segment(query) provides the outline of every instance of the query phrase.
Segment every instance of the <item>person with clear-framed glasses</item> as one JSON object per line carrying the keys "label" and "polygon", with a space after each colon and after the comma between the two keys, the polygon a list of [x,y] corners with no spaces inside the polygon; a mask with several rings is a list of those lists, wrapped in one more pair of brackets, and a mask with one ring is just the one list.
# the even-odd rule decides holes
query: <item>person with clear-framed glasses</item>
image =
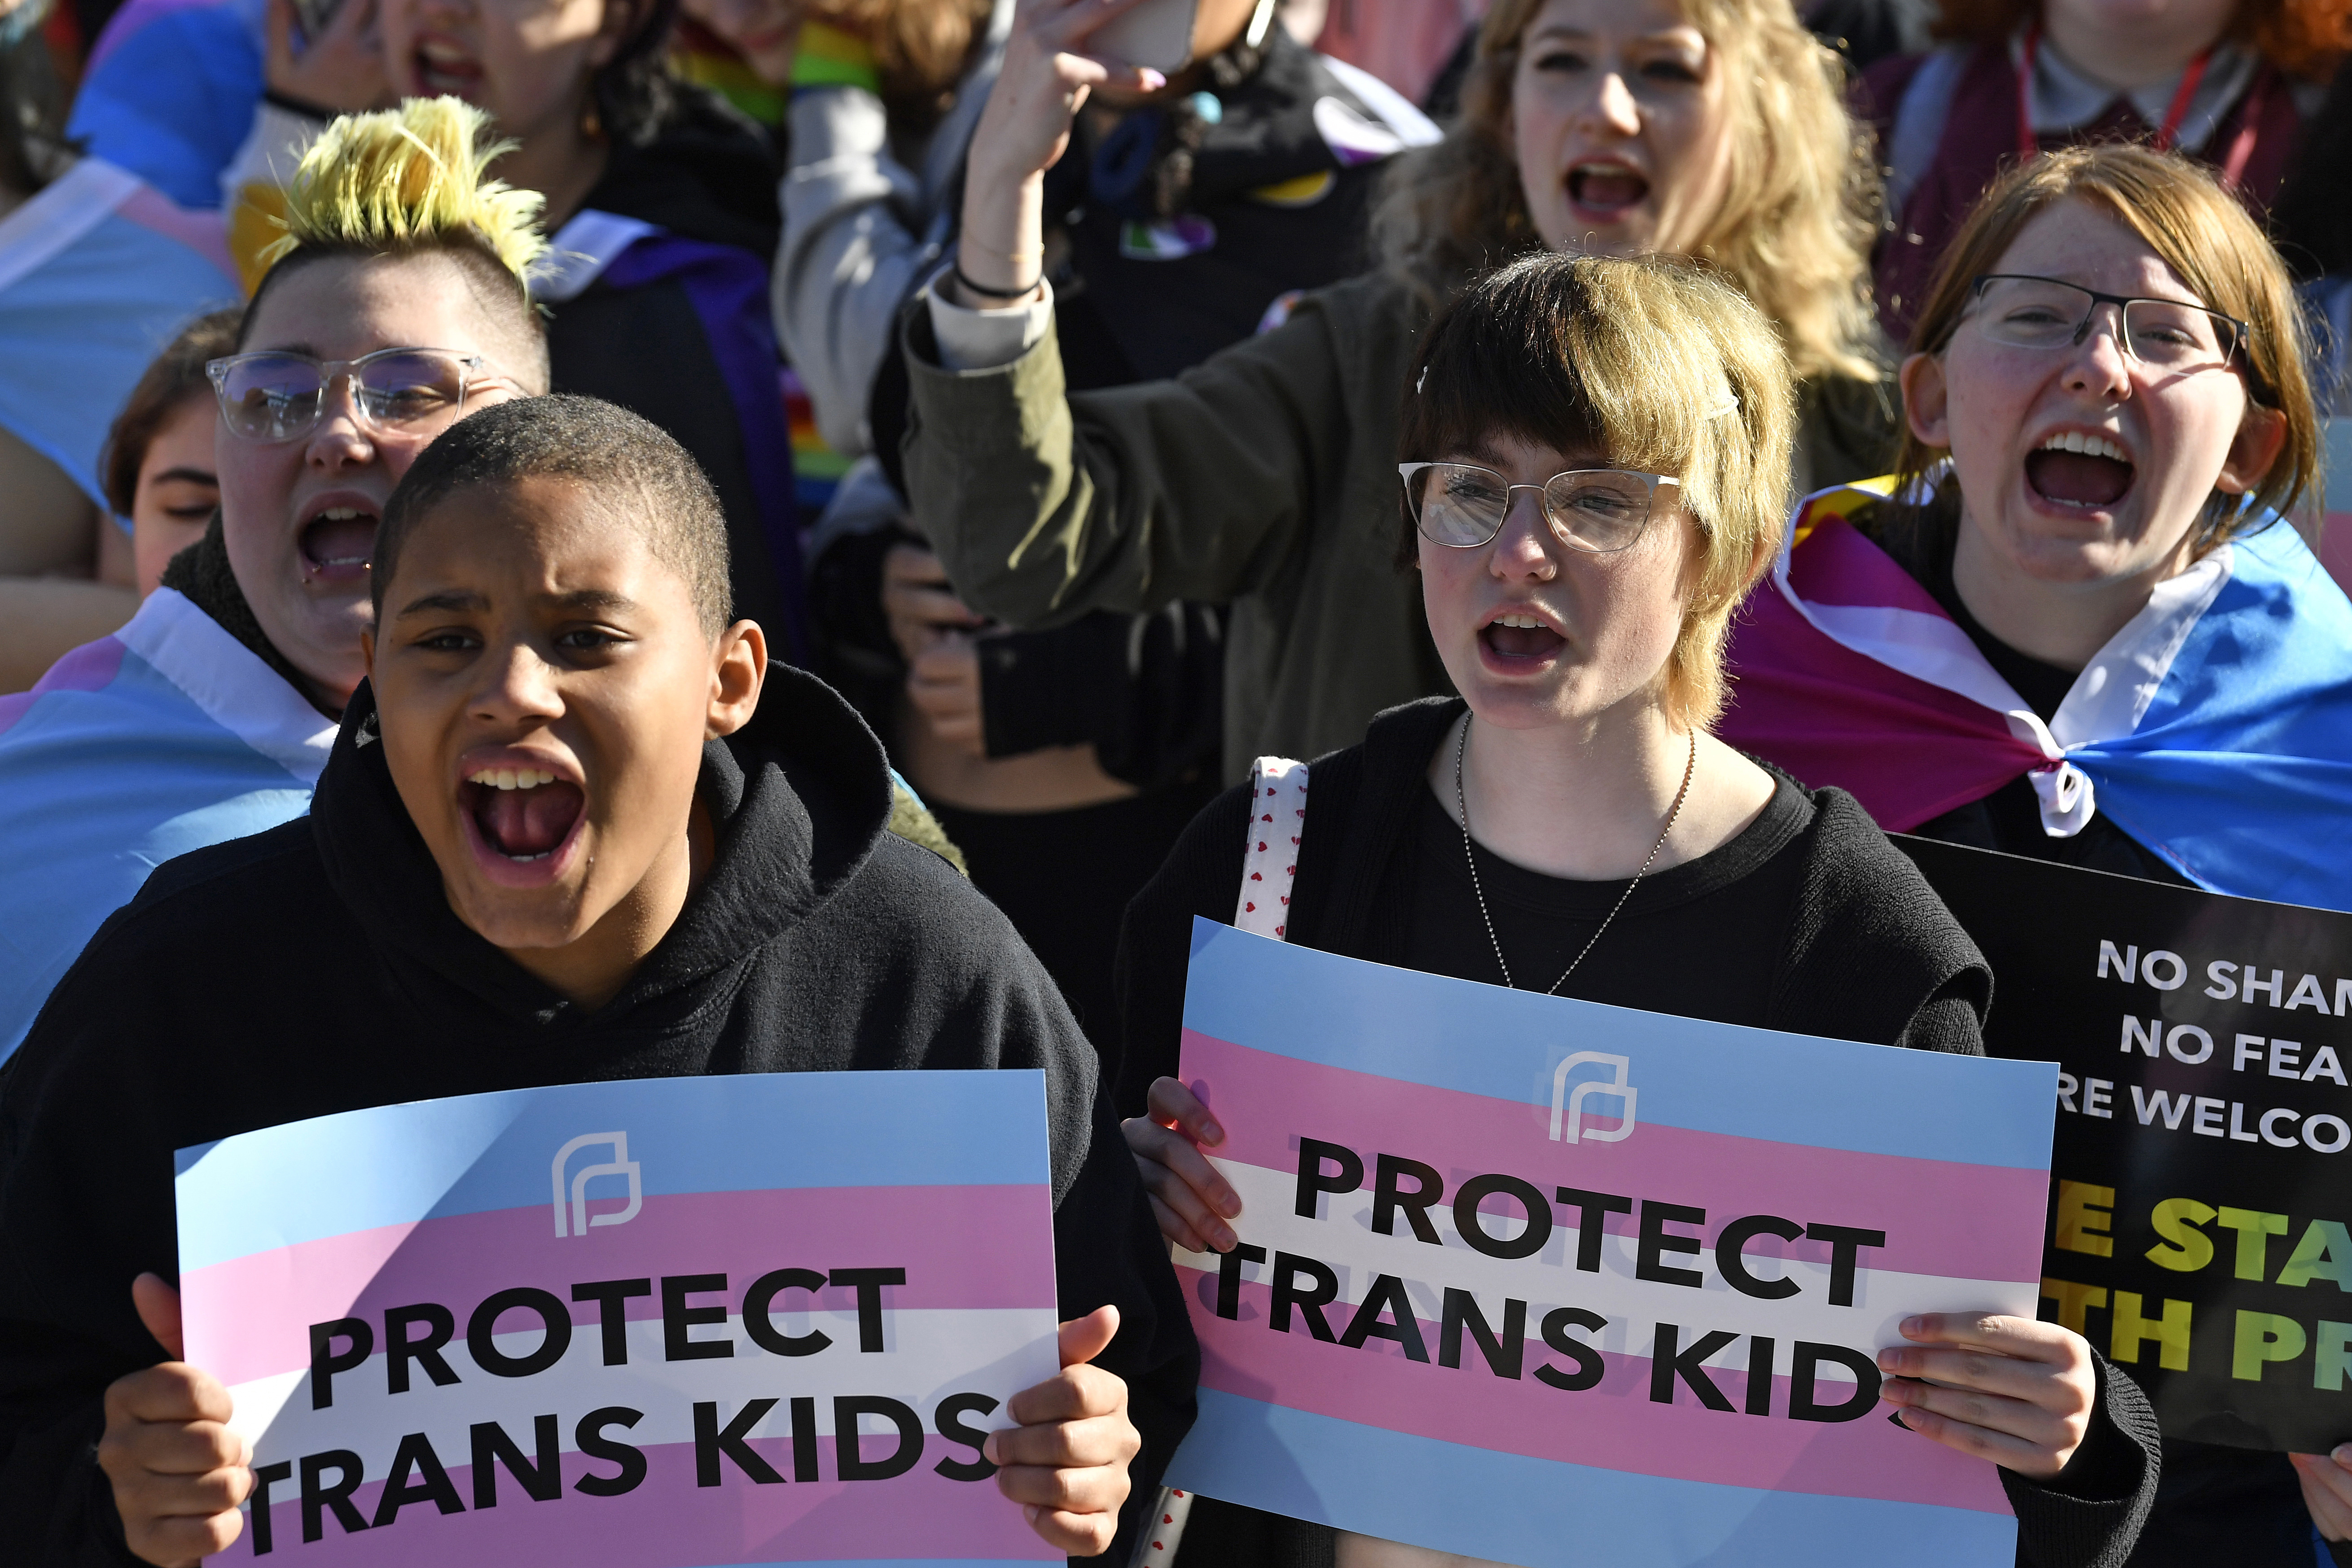
{"label": "person with clear-framed glasses", "polygon": [[[2291,521],[2315,499],[2320,437],[2301,318],[2282,258],[2219,180],[2181,156],[2111,145],[2044,153],[1990,189],[1960,232],[1922,308],[1902,374],[1909,436],[1893,477],[1815,496],[1800,511],[1797,543],[1753,600],[1730,650],[1738,695],[1722,727],[1727,739],[1812,783],[1849,788],[1888,831],[2246,898],[2352,910],[2352,607]],[[2293,1456],[2246,1447],[2262,1430],[2248,1424],[2226,1444],[2165,1436],[2161,1489],[2131,1568],[2352,1562],[2352,1447]]]}
{"label": "person with clear-framed glasses", "polygon": [[[1991,978],[1975,945],[1852,797],[1759,764],[1712,733],[1727,689],[1720,649],[1735,612],[1779,552],[1794,402],[1787,365],[1759,310],[1717,276],[1669,262],[1547,257],[1523,259],[1475,283],[1423,334],[1402,416],[1399,521],[1386,543],[1416,580],[1428,637],[1458,695],[1401,705],[1374,719],[1362,742],[1311,761],[1279,939],[1375,963],[1646,1011],[1916,1049],[1979,1056]],[[2119,1563],[2156,1487],[2153,1418],[2139,1390],[2068,1329],[2003,1315],[1926,1315],[1879,1352],[1883,1402],[1915,1436],[1993,1464],[2020,1522],[2020,1563],[2071,1568]],[[1162,1234],[1193,1269],[1252,1235],[1238,1191],[1211,1163],[1226,1138],[1219,1115],[1177,1077],[1194,919],[1239,923],[1292,856],[1253,857],[1255,784],[1233,789],[1203,813],[1128,912],[1120,959],[1127,1045],[1114,1100]],[[1190,1507],[1179,1561],[1267,1568],[1482,1568],[1479,1563],[1202,1498]],[[1479,1505],[1498,1514],[1528,1505],[1500,1492]],[[1208,1357],[1203,1389],[1233,1390]]]}
{"label": "person with clear-framed glasses", "polygon": [[[467,411],[547,389],[546,341],[521,276],[544,246],[535,224],[539,198],[482,184],[479,111],[449,102],[341,121],[305,162],[288,242],[242,318],[233,352],[209,362],[220,503],[202,538],[173,559],[129,626],[66,656],[29,691],[0,701],[0,1059],[15,1050],[54,984],[107,915],[134,896],[155,866],[187,850],[267,829],[306,810],[346,702],[362,677],[361,634],[370,626],[369,564],[377,519],[401,473],[434,437]],[[458,176],[437,184],[402,182],[412,163],[432,160]]]}

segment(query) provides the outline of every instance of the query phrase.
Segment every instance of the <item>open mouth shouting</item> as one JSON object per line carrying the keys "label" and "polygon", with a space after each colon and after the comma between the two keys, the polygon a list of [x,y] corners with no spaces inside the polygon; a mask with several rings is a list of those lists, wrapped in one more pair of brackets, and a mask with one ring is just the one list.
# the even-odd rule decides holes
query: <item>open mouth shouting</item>
{"label": "open mouth shouting", "polygon": [[2037,497],[2056,508],[2088,512],[2111,508],[2130,490],[2137,468],[2126,450],[2116,440],[2099,433],[2073,430],[2051,434],[2024,459],[2026,482]]}
{"label": "open mouth shouting", "polygon": [[379,518],[372,508],[346,502],[320,507],[305,522],[298,534],[298,547],[307,577],[317,583],[364,583],[368,575]]}
{"label": "open mouth shouting", "polygon": [[458,814],[478,862],[493,882],[509,887],[537,887],[557,880],[573,860],[585,818],[585,789],[568,771],[547,765],[554,761],[515,747],[472,754],[458,785]]}
{"label": "open mouth shouting", "polygon": [[427,34],[418,37],[411,57],[411,70],[421,95],[453,95],[470,102],[478,100],[484,73],[478,60],[457,42],[442,35]]}
{"label": "open mouth shouting", "polygon": [[1566,647],[1566,637],[1544,619],[1531,613],[1513,611],[1496,614],[1477,633],[1482,660],[1495,673],[1512,675],[1538,673],[1549,667]]}
{"label": "open mouth shouting", "polygon": [[1650,181],[1629,164],[1617,159],[1586,160],[1570,166],[1565,184],[1570,204],[1580,220],[1601,226],[1623,221],[1650,194]]}

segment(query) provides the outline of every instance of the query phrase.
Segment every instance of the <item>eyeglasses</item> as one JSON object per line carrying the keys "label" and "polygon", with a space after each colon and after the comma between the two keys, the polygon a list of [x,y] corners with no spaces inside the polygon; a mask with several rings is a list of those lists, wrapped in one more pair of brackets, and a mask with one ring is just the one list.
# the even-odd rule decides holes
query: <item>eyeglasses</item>
{"label": "eyeglasses", "polygon": [[1680,488],[1675,478],[1631,470],[1606,468],[1565,471],[1538,485],[1515,484],[1493,469],[1468,464],[1417,462],[1398,465],[1407,500],[1420,533],[1437,544],[1460,549],[1481,547],[1496,538],[1510,510],[1512,494],[1520,489],[1538,490],[1548,523],[1568,546],[1589,553],[1610,553],[1628,548],[1641,536],[1652,514],[1659,487]]}
{"label": "eyeglasses", "polygon": [[2126,354],[2145,367],[2176,373],[2228,367],[2249,330],[2247,322],[2184,300],[2107,294],[2055,279],[2026,275],[1986,274],[1972,280],[1972,319],[1979,334],[1993,342],[2022,348],[2053,350],[2082,344],[2090,332],[2094,314],[2100,305],[2115,305],[2120,315],[2120,343]]}
{"label": "eyeglasses", "polygon": [[413,436],[435,434],[461,412],[469,388],[487,380],[484,357],[434,349],[398,347],[379,350],[353,360],[328,362],[296,353],[268,352],[240,354],[209,361],[206,367],[228,429],[245,440],[283,442],[308,436],[323,416],[333,384],[348,378],[358,419],[379,434]]}

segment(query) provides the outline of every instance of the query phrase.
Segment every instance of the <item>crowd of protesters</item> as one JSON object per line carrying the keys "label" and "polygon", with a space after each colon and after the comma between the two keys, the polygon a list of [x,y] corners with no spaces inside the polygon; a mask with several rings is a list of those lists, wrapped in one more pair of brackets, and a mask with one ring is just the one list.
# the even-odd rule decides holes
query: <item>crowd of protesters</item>
{"label": "crowd of protesters", "polygon": [[[991,1457],[1055,1550],[1127,1555],[1191,1415],[1198,1357],[1164,1249],[1230,1250],[1240,1202],[1203,1154],[1223,1134],[1177,1075],[1191,921],[1246,910],[1254,762],[1314,759],[1283,939],[1393,965],[1661,1012],[1925,1050],[1979,1055],[1997,975],[1886,834],[1895,831],[2240,896],[2352,910],[2352,614],[2325,536],[2331,419],[2352,397],[2352,0],[0,0],[0,1541],[37,1563],[188,1564],[234,1542],[252,1479],[217,1382],[179,1361],[169,1180],[173,1149],[330,1110],[598,1077],[1040,1065],[1049,1079],[1066,1370]],[[2129,1372],[2057,1324],[2003,1318],[1882,1353],[1901,1425],[2000,1468],[2026,1564],[2352,1564],[2352,1462],[2168,1437]],[[1182,1535],[1196,1563],[1383,1568],[1435,1554],[1202,1500]],[[1149,64],[1104,44],[1154,11],[1191,28]]]}

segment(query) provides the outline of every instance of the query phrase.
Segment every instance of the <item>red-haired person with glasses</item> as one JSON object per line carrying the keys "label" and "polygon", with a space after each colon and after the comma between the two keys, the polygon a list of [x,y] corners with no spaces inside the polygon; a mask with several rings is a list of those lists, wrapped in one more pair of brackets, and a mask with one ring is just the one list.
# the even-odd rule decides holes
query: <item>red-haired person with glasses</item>
{"label": "red-haired person with glasses", "polygon": [[175,557],[129,626],[64,657],[30,692],[0,699],[0,947],[13,955],[0,976],[0,1058],[13,1051],[88,937],[167,858],[261,830],[305,812],[345,703],[362,676],[361,635],[371,624],[369,564],[377,519],[402,473],[435,436],[469,409],[547,389],[548,362],[539,318],[523,289],[520,268],[538,254],[537,200],[480,181],[476,111],[447,102],[341,121],[320,142],[298,176],[289,239],[244,316],[236,349],[206,366],[219,411],[212,445],[221,502],[201,541]]}
{"label": "red-haired person with glasses", "polygon": [[[1727,740],[1814,784],[1850,789],[1886,830],[2238,896],[2352,910],[2352,606],[2285,520],[2313,490],[2319,437],[2294,297],[2282,260],[2220,181],[2185,158],[2126,145],[2053,152],[2003,179],[1969,218],[1926,300],[1901,374],[1908,435],[1893,480],[1822,493],[1801,511],[1796,543],[1752,598],[1730,647],[1737,698],[1721,728]],[[2167,1436],[2159,1496],[2132,1568],[2303,1568],[2315,1561],[2314,1521],[2340,1563],[2352,1558],[2352,1447],[2298,1457]],[[2112,1328],[2103,1310],[2082,1321],[2099,1337]]]}

